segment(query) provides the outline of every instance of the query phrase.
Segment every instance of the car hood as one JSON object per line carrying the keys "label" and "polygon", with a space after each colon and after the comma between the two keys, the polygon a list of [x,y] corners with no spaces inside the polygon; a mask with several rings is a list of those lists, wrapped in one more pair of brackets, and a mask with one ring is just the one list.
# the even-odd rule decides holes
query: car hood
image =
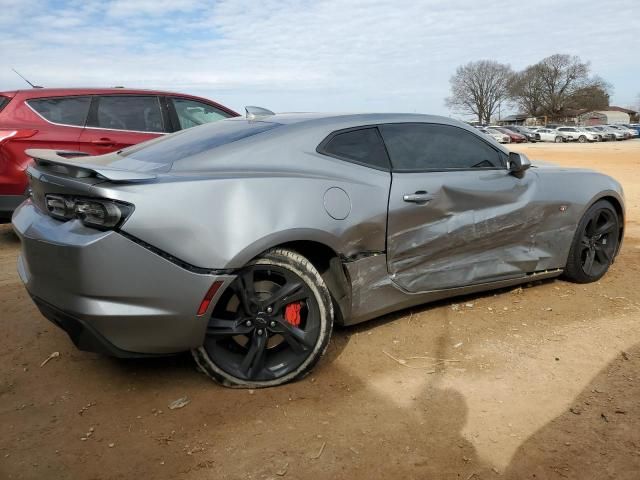
{"label": "car hood", "polygon": [[575,172],[579,171],[582,172],[601,173],[594,170],[585,168],[563,166],[555,163],[542,160],[530,160],[533,168],[542,169],[546,171],[553,170],[560,172],[564,172],[569,171]]}

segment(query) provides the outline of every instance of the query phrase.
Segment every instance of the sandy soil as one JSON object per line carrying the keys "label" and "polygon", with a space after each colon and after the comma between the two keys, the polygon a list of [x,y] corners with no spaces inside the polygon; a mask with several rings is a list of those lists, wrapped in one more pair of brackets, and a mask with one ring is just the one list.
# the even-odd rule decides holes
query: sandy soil
{"label": "sandy soil", "polygon": [[[7,226],[0,228],[0,478],[49,479],[265,479],[269,478],[422,479],[635,479],[640,478],[640,282],[640,140],[612,144],[580,145],[538,144],[515,148],[536,158],[593,168],[614,176],[624,185],[628,204],[627,234],[621,255],[603,281],[583,286],[557,280],[519,289],[468,297],[417,308],[336,332],[328,354],[311,377],[293,385],[260,391],[239,391],[220,388],[195,371],[188,356],[150,361],[120,361],[77,351],[65,335],[41,317],[23,289],[14,268],[19,244]],[[184,409],[168,410],[168,403],[186,395],[191,401]],[[39,367],[53,351],[60,355]]]}

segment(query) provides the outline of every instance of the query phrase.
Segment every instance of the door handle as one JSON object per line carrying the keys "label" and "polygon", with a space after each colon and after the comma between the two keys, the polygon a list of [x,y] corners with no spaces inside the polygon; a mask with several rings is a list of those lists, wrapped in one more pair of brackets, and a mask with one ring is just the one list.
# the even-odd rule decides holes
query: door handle
{"label": "door handle", "polygon": [[425,204],[434,198],[425,191],[417,191],[413,194],[406,194],[403,196],[403,200],[408,203]]}
{"label": "door handle", "polygon": [[100,146],[111,146],[116,145],[114,141],[108,138],[99,138],[101,139],[91,140],[92,144]]}

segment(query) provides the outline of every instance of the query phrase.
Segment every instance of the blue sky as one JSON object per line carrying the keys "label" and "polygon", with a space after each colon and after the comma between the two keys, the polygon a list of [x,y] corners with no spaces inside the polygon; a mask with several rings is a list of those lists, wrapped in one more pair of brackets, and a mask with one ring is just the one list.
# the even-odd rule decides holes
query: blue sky
{"label": "blue sky", "polygon": [[527,0],[523,1],[361,0],[246,0],[116,0],[99,2],[88,0],[0,0],[0,90],[23,88],[24,84],[9,68],[14,67],[32,81],[47,86],[124,86],[165,89],[207,96],[240,111],[244,105],[261,105],[276,111],[391,111],[450,114],[443,102],[449,91],[449,79],[458,65],[478,59],[493,59],[519,69],[553,53],[571,53],[591,62],[592,70],[614,85],[612,103],[621,106],[637,106],[640,101],[640,0]]}

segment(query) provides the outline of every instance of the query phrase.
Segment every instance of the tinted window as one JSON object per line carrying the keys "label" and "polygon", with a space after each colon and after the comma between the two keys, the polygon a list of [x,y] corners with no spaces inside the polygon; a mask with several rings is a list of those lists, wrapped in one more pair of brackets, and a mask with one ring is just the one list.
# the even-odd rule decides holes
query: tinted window
{"label": "tinted window", "polygon": [[503,167],[502,154],[474,134],[460,128],[445,125],[431,124],[389,124],[381,126],[381,132],[387,147],[393,168],[398,171],[409,171]]}
{"label": "tinted window", "polygon": [[59,124],[78,126],[84,126],[85,124],[91,101],[91,98],[87,96],[79,96],[75,97],[67,97],[40,99],[33,99],[28,101],[27,104],[48,121]]}
{"label": "tinted window", "polygon": [[115,95],[113,96],[105,96],[99,97],[96,120],[97,120],[96,126],[101,128],[147,132],[164,132],[164,128],[159,100],[157,96],[139,96]]}
{"label": "tinted window", "polygon": [[2,111],[5,106],[9,103],[10,99],[6,97],[2,96],[0,96],[0,111]]}
{"label": "tinted window", "polygon": [[385,148],[381,138],[376,128],[366,128],[364,129],[354,130],[336,134],[324,145],[319,149],[324,153],[341,158],[350,160],[378,168],[389,169],[389,164]]}
{"label": "tinted window", "polygon": [[179,124],[181,129],[189,128],[207,123],[213,122],[230,117],[230,115],[210,105],[191,100],[179,98],[171,98],[178,118]]}
{"label": "tinted window", "polygon": [[182,131],[121,150],[120,155],[125,158],[110,164],[115,168],[126,168],[139,171],[154,170],[166,170],[166,166],[178,161],[207,151],[272,129],[279,126],[279,124],[244,120],[232,120],[218,122]]}

